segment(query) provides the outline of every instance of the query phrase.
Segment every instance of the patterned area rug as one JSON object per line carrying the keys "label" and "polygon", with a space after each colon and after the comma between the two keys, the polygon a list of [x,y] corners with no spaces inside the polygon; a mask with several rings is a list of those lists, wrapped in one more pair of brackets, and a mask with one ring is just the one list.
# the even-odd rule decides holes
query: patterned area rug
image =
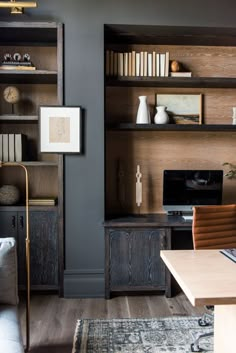
{"label": "patterned area rug", "polygon": [[[190,345],[195,339],[200,334],[208,332],[213,328],[202,328],[197,324],[198,317],[186,317],[175,317],[152,319],[118,319],[106,320],[90,319],[78,320],[74,337],[74,341],[72,353],[174,353],[187,353],[191,352]],[[213,337],[209,337],[201,341],[201,347],[206,352],[213,352]]]}

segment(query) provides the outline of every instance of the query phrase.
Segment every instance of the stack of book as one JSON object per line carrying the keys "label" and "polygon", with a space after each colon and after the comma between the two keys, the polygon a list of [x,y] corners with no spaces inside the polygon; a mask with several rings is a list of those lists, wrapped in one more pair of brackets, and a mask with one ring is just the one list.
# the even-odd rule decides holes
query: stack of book
{"label": "stack of book", "polygon": [[36,70],[35,66],[29,61],[28,62],[24,61],[20,62],[16,61],[3,61],[0,66],[0,70]]}
{"label": "stack of book", "polygon": [[56,205],[56,198],[52,197],[47,197],[49,198],[30,198],[29,201],[29,205],[32,206],[52,206]]}
{"label": "stack of book", "polygon": [[19,162],[27,160],[27,136],[23,134],[0,134],[0,160],[4,162]]}
{"label": "stack of book", "polygon": [[112,50],[106,50],[106,63],[105,61],[106,75],[107,77],[112,76],[116,76],[151,77],[169,77],[169,52],[162,53],[152,52],[143,51],[139,52],[134,51],[130,52],[116,52]]}

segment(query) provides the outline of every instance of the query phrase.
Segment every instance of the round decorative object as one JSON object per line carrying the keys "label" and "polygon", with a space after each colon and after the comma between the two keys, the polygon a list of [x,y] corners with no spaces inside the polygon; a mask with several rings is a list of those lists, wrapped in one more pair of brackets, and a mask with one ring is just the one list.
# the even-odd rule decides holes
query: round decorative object
{"label": "round decorative object", "polygon": [[19,62],[21,59],[21,54],[19,53],[14,53],[13,57],[14,61],[15,61]]}
{"label": "round decorative object", "polygon": [[9,86],[5,88],[3,92],[3,96],[6,102],[13,104],[17,103],[19,101],[20,97],[20,92],[18,88],[14,86]]}
{"label": "round decorative object", "polygon": [[180,70],[180,63],[178,61],[174,60],[171,62],[171,71],[174,72],[179,72]]}
{"label": "round decorative object", "polygon": [[164,106],[158,106],[156,107],[157,111],[157,112],[154,118],[154,123],[157,124],[168,124],[169,122],[169,117],[167,112],[166,111],[166,107]]}
{"label": "round decorative object", "polygon": [[8,62],[12,60],[12,58],[11,54],[7,53],[5,54],[4,55],[4,60]]}
{"label": "round decorative object", "polygon": [[30,58],[31,59],[29,54],[27,53],[26,52],[23,56],[23,61],[26,62],[30,62]]}
{"label": "round decorative object", "polygon": [[19,201],[20,197],[20,192],[18,188],[16,186],[12,185],[2,185],[4,186],[0,187],[0,204],[5,205],[13,205],[17,203]]}

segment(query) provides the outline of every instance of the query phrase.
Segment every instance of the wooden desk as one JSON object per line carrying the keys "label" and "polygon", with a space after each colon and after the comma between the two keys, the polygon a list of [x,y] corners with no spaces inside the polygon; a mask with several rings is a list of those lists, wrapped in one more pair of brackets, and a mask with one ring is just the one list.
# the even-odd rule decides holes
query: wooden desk
{"label": "wooden desk", "polygon": [[161,257],[166,265],[181,287],[193,306],[211,305],[215,305],[214,318],[214,353],[235,353],[236,313],[236,263],[226,257],[217,250],[162,250]]}

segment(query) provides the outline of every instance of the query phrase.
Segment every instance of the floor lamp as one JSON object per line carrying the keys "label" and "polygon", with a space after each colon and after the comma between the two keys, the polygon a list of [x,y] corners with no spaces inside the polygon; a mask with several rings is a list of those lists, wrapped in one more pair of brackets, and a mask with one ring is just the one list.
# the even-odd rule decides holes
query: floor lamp
{"label": "floor lamp", "polygon": [[26,277],[27,275],[26,283],[26,287],[27,291],[26,296],[26,351],[28,351],[30,346],[30,242],[29,221],[29,188],[28,173],[27,169],[23,164],[16,162],[4,162],[0,161],[0,167],[20,167],[24,170],[25,174],[25,193],[26,215],[26,236],[25,240],[26,256]]}

